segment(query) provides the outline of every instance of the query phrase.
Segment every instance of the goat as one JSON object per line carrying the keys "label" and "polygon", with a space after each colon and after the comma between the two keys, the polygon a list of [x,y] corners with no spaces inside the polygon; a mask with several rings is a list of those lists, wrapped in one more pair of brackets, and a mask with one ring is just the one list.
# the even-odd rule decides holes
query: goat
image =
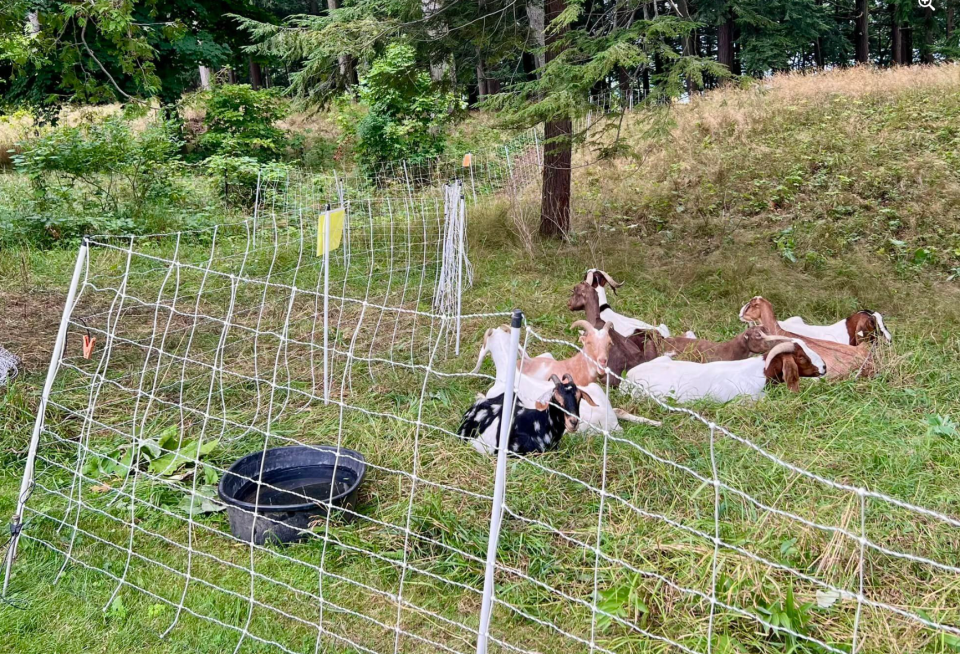
{"label": "goat", "polygon": [[666,338],[671,335],[667,326],[663,324],[656,327],[640,320],[628,317],[618,313],[611,308],[607,300],[605,287],[608,283],[616,294],[616,289],[624,284],[621,282],[617,282],[604,271],[596,269],[591,269],[586,272],[584,281],[596,290],[600,304],[600,314],[604,321],[613,323],[615,331],[627,337],[638,331],[656,330]]}
{"label": "goat", "polygon": [[[620,430],[618,418],[626,421],[660,426],[659,422],[630,414],[620,408],[613,408],[607,395],[599,384],[592,383],[582,388],[596,403],[595,407],[582,400],[579,407],[580,417],[579,431],[584,432],[597,429],[608,432]],[[489,399],[504,394],[506,383],[506,369],[509,356],[510,329],[506,324],[496,328],[489,328],[484,335],[477,363],[472,373],[478,372],[486,355],[491,354],[496,370],[496,381],[484,395],[479,395],[478,400]],[[545,402],[555,388],[551,382],[532,378],[518,371],[519,379],[516,388],[519,403],[529,408],[535,408],[537,403]]]}
{"label": "goat", "polygon": [[[548,402],[538,403],[537,408],[528,408],[518,403],[515,407],[508,442],[509,450],[515,454],[542,453],[554,448],[558,445],[563,433],[577,431],[579,424],[579,405],[581,401],[596,407],[592,398],[577,386],[570,375],[566,373],[562,380],[553,374],[549,380],[554,388]],[[472,440],[473,447],[482,453],[492,454],[497,451],[500,427],[503,412],[504,394],[477,402],[464,414],[457,433],[461,438]]]}
{"label": "goat", "polygon": [[747,323],[760,323],[769,334],[802,340],[826,362],[828,379],[843,378],[852,375],[871,376],[875,371],[872,354],[869,344],[852,345],[805,336],[782,328],[777,320],[771,302],[760,296],[756,296],[740,309],[740,320]]}
{"label": "goat", "polygon": [[658,398],[670,397],[679,402],[707,399],[724,402],[743,395],[758,399],[762,396],[766,383],[783,381],[791,391],[799,391],[799,377],[820,377],[827,371],[827,366],[818,354],[798,338],[778,343],[762,358],[758,357],[739,361],[729,361],[702,363],[675,361],[669,356],[663,356],[634,368],[627,373],[627,379],[641,389]]}
{"label": "goat", "polygon": [[612,323],[606,323],[600,330],[585,320],[578,320],[572,324],[573,329],[579,327],[584,330],[579,339],[584,346],[582,351],[565,360],[556,360],[550,355],[541,355],[530,359],[524,355],[520,366],[521,372],[535,379],[547,380],[552,376],[570,374],[577,386],[585,386],[597,381],[603,374],[608,362],[611,345],[611,337]]}
{"label": "goat", "polygon": [[[640,338],[630,339],[615,330],[610,331],[611,346],[608,358],[607,369],[614,374],[609,380],[610,387],[619,387],[621,378],[627,370],[641,363],[651,360],[657,356],[657,351],[652,342],[647,336],[648,332],[640,332]],[[574,286],[568,305],[570,311],[585,311],[587,321],[597,327],[601,327],[606,324],[601,315],[599,297],[595,288],[585,281]],[[650,330],[659,337],[659,332]]]}
{"label": "goat", "polygon": [[859,310],[847,318],[831,325],[809,325],[798,315],[782,321],[778,321],[781,328],[805,337],[816,338],[855,346],[876,339],[879,333],[888,342],[892,342],[892,336],[885,327],[882,316],[879,312],[864,310]]}
{"label": "goat", "polygon": [[779,339],[772,339],[759,327],[753,327],[727,341],[717,342],[707,340],[675,337],[669,338],[656,338],[654,334],[647,332],[647,338],[653,337],[652,341],[659,354],[675,353],[674,360],[688,360],[703,363],[721,361],[733,361],[745,359],[755,354],[766,354]]}

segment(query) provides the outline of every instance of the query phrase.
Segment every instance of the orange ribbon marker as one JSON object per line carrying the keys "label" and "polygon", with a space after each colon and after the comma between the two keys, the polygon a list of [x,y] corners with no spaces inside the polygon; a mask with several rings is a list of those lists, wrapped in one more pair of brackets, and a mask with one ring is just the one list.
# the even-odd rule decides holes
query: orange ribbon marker
{"label": "orange ribbon marker", "polygon": [[463,158],[462,165],[462,167],[466,168],[471,166],[472,162],[472,155],[471,153],[467,153]]}
{"label": "orange ribbon marker", "polygon": [[83,344],[82,348],[83,352],[83,359],[90,359],[96,342],[96,337],[91,337],[88,333],[83,336]]}

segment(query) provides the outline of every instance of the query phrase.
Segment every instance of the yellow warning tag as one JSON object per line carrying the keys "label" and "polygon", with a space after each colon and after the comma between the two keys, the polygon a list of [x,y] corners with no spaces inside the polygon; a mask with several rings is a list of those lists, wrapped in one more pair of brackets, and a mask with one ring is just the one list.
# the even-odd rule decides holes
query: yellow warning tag
{"label": "yellow warning tag", "polygon": [[342,207],[322,213],[319,218],[318,223],[317,256],[322,257],[324,253],[324,238],[326,227],[326,222],[329,221],[329,232],[330,238],[329,251],[333,251],[340,247],[345,219],[345,211]]}

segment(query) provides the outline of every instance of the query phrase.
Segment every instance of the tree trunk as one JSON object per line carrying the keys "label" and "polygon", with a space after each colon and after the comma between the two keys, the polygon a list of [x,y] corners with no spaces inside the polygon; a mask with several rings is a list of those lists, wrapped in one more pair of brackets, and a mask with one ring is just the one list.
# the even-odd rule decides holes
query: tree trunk
{"label": "tree trunk", "polygon": [[[572,132],[572,121],[568,118],[550,121],[545,124],[545,140],[543,160],[543,174],[541,219],[539,231],[542,236],[564,238],[570,229],[570,219],[572,146],[569,138]],[[551,3],[556,0],[546,0]]]}
{"label": "tree trunk", "polygon": [[924,7],[923,35],[923,45],[921,55],[921,61],[925,64],[933,64],[935,60],[933,51],[934,41],[933,33],[934,29],[934,11],[932,7]]}
{"label": "tree trunk", "polygon": [[229,84],[237,84],[236,71],[232,67],[228,67],[226,70],[227,79]]}
{"label": "tree trunk", "polygon": [[34,35],[39,33],[41,28],[37,11],[30,11],[27,16],[27,22],[29,26],[29,32]]}
{"label": "tree trunk", "polygon": [[869,63],[869,7],[868,0],[856,0],[855,13],[855,27],[854,31],[855,49],[855,58],[857,63],[864,64]]}
{"label": "tree trunk", "polygon": [[817,38],[814,43],[814,58],[816,67],[821,69],[824,68],[825,63],[822,48],[822,43],[820,38]]}
{"label": "tree trunk", "polygon": [[718,62],[727,67],[732,73],[734,66],[734,30],[735,26],[732,14],[729,8],[727,8],[725,19],[718,27]]}
{"label": "tree trunk", "polygon": [[263,86],[262,76],[262,72],[260,64],[254,61],[252,57],[248,56],[248,64],[251,89],[258,90]]}
{"label": "tree trunk", "polygon": [[199,66],[200,82],[200,86],[202,90],[209,90],[211,87],[211,76],[210,69],[205,66]]}
{"label": "tree trunk", "polygon": [[531,31],[535,42],[537,45],[537,50],[534,54],[537,70],[542,69],[545,64],[545,23],[544,6],[542,0],[533,0],[526,5],[526,9]]}
{"label": "tree trunk", "polygon": [[482,100],[487,94],[487,89],[485,72],[483,68],[483,61],[478,50],[478,62],[476,68],[478,92],[478,99]]}
{"label": "tree trunk", "polygon": [[902,32],[897,12],[897,4],[890,3],[891,25],[891,60],[892,64],[899,65],[903,64],[903,45]]}
{"label": "tree trunk", "polygon": [[[572,131],[572,123],[569,117],[559,117],[545,123],[544,135],[545,139],[543,160],[541,217],[539,231],[542,236],[564,238],[570,229],[570,217],[572,144],[570,138]],[[562,40],[566,29],[551,31],[546,39],[545,65],[561,53]],[[564,10],[565,0],[544,0],[544,13],[545,25],[550,25]]]}
{"label": "tree trunk", "polygon": [[[338,65],[340,76],[343,81],[344,86],[348,89],[357,83],[357,76],[352,56],[349,54],[346,53],[338,55]],[[338,9],[338,0],[327,0],[328,10],[332,12]]]}
{"label": "tree trunk", "polygon": [[952,0],[948,0],[946,7],[946,37],[949,41],[953,34],[955,25],[955,19],[954,8]]}
{"label": "tree trunk", "polygon": [[913,65],[913,31],[912,27],[901,27],[902,42],[903,48],[902,55],[902,63],[905,65]]}

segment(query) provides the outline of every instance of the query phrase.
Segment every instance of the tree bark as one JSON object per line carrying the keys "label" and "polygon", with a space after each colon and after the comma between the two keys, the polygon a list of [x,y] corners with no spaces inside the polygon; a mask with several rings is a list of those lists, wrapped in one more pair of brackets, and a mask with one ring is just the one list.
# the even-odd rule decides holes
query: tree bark
{"label": "tree bark", "polygon": [[248,61],[250,84],[253,90],[258,90],[263,86],[262,71],[259,63],[255,62],[252,57],[248,56]]}
{"label": "tree bark", "polygon": [[202,90],[209,90],[211,87],[211,76],[210,69],[206,66],[199,66],[200,82],[200,86]]}
{"label": "tree bark", "polygon": [[[570,229],[570,219],[572,143],[570,137],[572,133],[572,123],[570,117],[559,117],[545,123],[545,139],[543,161],[541,215],[539,231],[542,236],[564,238]],[[562,52],[561,40],[566,29],[553,31],[546,38],[545,64],[550,62]],[[550,25],[564,10],[565,0],[545,0],[544,5],[545,25]]]}
{"label": "tree bark", "polygon": [[868,0],[856,0],[855,13],[855,28],[854,32],[855,48],[855,58],[857,63],[864,64],[869,63],[869,7]]}
{"label": "tree bark", "polygon": [[718,62],[727,67],[732,73],[734,66],[734,20],[730,8],[726,8],[724,21],[718,27]]}
{"label": "tree bark", "polygon": [[912,65],[914,52],[913,49],[913,31],[912,27],[901,27],[902,43],[903,47],[902,52],[902,63],[905,65]]}
{"label": "tree bark", "polygon": [[890,4],[891,24],[891,60],[892,64],[899,65],[903,65],[903,46],[902,31],[897,13],[897,5],[893,3]]}
{"label": "tree bark", "polygon": [[544,5],[542,0],[533,0],[526,5],[526,9],[531,31],[537,46],[537,50],[534,55],[537,70],[542,69],[545,64],[545,22]]}
{"label": "tree bark", "polygon": [[[340,75],[346,88],[350,88],[358,82],[352,55],[346,53],[338,55],[338,66]],[[338,0],[327,0],[328,10],[332,12],[338,9]]]}
{"label": "tree bark", "polygon": [[932,7],[924,7],[923,37],[923,46],[921,54],[921,61],[925,64],[933,64],[935,60],[933,51],[934,39],[933,33],[934,29],[934,11]]}
{"label": "tree bark", "polygon": [[30,11],[27,16],[27,22],[29,26],[30,34],[34,35],[39,33],[41,28],[39,20],[39,16],[37,11]]}

